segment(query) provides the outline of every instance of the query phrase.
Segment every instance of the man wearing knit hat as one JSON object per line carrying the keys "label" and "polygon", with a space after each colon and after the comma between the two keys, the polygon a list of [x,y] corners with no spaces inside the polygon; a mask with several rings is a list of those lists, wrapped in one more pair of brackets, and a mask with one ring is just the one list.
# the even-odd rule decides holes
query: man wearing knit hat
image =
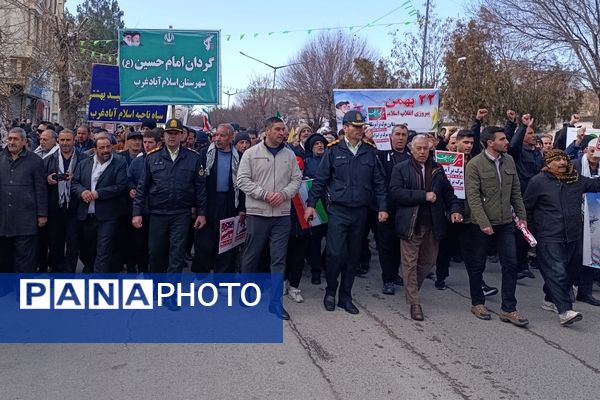
{"label": "man wearing knit hat", "polygon": [[582,254],[581,244],[583,228],[581,214],[582,194],[589,192],[600,192],[600,180],[580,176],[573,166],[567,154],[561,150],[552,150],[544,153],[545,165],[542,171],[531,179],[524,196],[524,202],[530,221],[531,229],[537,240],[537,255],[539,267],[545,283],[544,288],[545,298],[542,308],[559,313],[560,325],[566,326],[582,319],[581,313],[573,311],[570,290],[575,273],[581,264]]}
{"label": "man wearing knit hat", "polygon": [[236,135],[233,143],[240,155],[244,153],[250,146],[251,148],[251,140],[250,135],[246,132],[241,132]]}
{"label": "man wearing knit hat", "polygon": [[143,119],[140,129],[140,133],[141,131],[142,135],[147,132],[151,131],[151,130],[156,128],[156,121],[151,119],[145,119],[144,121]]}

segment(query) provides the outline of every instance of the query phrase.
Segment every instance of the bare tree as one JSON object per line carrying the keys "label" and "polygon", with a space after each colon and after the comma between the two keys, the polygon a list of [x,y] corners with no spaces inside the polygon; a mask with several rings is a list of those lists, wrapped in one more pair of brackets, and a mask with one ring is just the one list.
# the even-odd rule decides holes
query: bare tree
{"label": "bare tree", "polygon": [[84,107],[88,99],[89,92],[91,61],[80,50],[79,43],[85,36],[86,20],[76,21],[74,17],[66,13],[64,17],[54,16],[49,17],[47,21],[50,27],[53,40],[47,48],[48,59],[53,67],[58,80],[59,92],[59,103],[61,111],[61,122],[64,126],[73,127],[79,122],[79,110]]}
{"label": "bare tree", "polygon": [[345,34],[341,32],[323,32],[309,41],[288,63],[302,63],[284,69],[280,77],[280,81],[284,91],[288,94],[292,106],[297,107],[311,126],[316,130],[327,118],[334,127],[335,125],[335,113],[333,101],[333,89],[340,87],[343,81],[348,78],[359,79],[359,75],[353,60],[359,58],[373,59],[373,51],[368,48],[365,40],[359,37]]}
{"label": "bare tree", "polygon": [[[532,52],[527,57],[533,61],[537,55],[552,55],[555,60],[567,67],[575,66],[584,85],[592,90],[600,100],[600,2],[596,0],[555,0],[551,1],[531,0],[481,0],[483,21],[499,28],[497,35],[504,35],[507,39],[516,43],[531,43]],[[600,123],[600,112],[596,112],[596,123]]]}
{"label": "bare tree", "polygon": [[[273,79],[268,75],[256,75],[250,79],[249,85],[241,98],[240,108],[243,114],[247,125],[253,127],[262,126],[267,118],[271,116],[272,104],[271,105],[272,92],[270,88]],[[276,101],[276,96],[273,101]]]}
{"label": "bare tree", "polygon": [[[431,5],[426,29],[426,19],[420,12],[416,13],[419,23],[419,30],[415,33],[407,33],[398,29],[390,33],[393,37],[393,46],[391,54],[393,73],[398,80],[400,85],[406,87],[419,87],[436,88],[442,85],[445,72],[443,58],[448,48],[449,38],[455,22],[450,18],[442,19],[436,16],[433,11],[434,6]],[[419,83],[421,69],[423,69],[423,83]]]}

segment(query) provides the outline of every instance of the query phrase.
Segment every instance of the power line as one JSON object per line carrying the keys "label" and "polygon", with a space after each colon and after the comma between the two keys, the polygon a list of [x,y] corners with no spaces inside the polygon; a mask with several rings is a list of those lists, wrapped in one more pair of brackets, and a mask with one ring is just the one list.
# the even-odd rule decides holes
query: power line
{"label": "power line", "polygon": [[408,5],[414,9],[412,5],[412,1],[411,0],[407,0],[401,5],[393,9],[382,16],[372,21],[368,24],[361,27],[361,28],[354,32],[354,34],[367,27],[373,26],[373,24],[392,14],[402,8],[407,8]]}

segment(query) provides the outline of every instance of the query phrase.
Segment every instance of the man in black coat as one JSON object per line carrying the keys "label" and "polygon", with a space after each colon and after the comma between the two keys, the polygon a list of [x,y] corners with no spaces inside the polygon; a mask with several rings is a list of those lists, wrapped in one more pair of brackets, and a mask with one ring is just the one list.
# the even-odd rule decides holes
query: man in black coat
{"label": "man in black coat", "polygon": [[446,233],[446,213],[451,214],[451,221],[457,223],[463,221],[461,203],[454,194],[452,186],[446,176],[442,167],[433,161],[430,156],[430,142],[426,135],[416,135],[411,144],[412,158],[395,166],[392,172],[389,190],[390,197],[396,205],[396,230],[400,240],[402,267],[406,300],[410,307],[411,318],[423,321],[423,314],[420,303],[419,290],[424,280],[436,261],[439,243]]}
{"label": "man in black coat", "polygon": [[[360,253],[368,210],[374,195],[377,201],[378,221],[383,222],[388,219],[386,190],[382,167],[377,156],[376,147],[363,139],[365,119],[358,111],[352,110],[343,115],[343,139],[330,143],[318,169],[317,175],[310,190],[304,217],[307,221],[317,215],[314,207],[327,190],[331,200],[328,210],[329,220],[327,238],[327,285],[324,303],[326,311],[335,311],[335,296],[339,287],[338,306],[353,314],[360,313],[352,301],[351,291],[355,276],[355,271],[360,261]],[[341,274],[341,282],[337,281]]]}
{"label": "man in black coat", "polygon": [[[395,229],[395,219],[396,205],[391,201],[388,191],[388,206],[389,218],[383,222],[377,222],[377,245],[382,274],[383,288],[382,290],[383,294],[391,295],[395,294],[395,284],[402,284],[402,278],[398,277],[400,261],[400,243],[397,239]],[[382,150],[378,151],[378,157],[383,166],[385,173],[385,182],[386,188],[389,188],[392,171],[395,165],[399,164],[404,161],[409,160],[411,156],[408,147],[408,129],[406,125],[397,125],[393,127],[390,138],[391,150]]]}
{"label": "man in black coat", "polygon": [[558,313],[561,325],[569,325],[582,319],[581,314],[572,310],[570,291],[576,273],[582,262],[582,250],[581,246],[583,229],[581,210],[582,197],[585,192],[600,192],[600,180],[581,176],[574,168],[567,154],[560,150],[554,149],[544,154],[546,166],[540,173],[531,179],[523,199],[526,208],[531,230],[537,241],[537,257],[539,268],[545,283],[544,288],[545,297],[542,308]]}
{"label": "man in black coat", "polygon": [[243,194],[237,187],[236,180],[240,157],[238,151],[232,147],[234,128],[229,124],[220,124],[217,128],[212,144],[201,151],[200,160],[206,179],[207,202],[206,207],[207,224],[204,229],[195,230],[194,247],[194,256],[192,264],[192,271],[198,273],[208,273],[212,270],[217,273],[231,273],[235,271],[234,249],[218,254],[220,220],[230,218],[239,215],[245,215],[242,202]]}
{"label": "man in black coat", "polygon": [[[535,131],[533,128],[534,119],[528,114],[524,114],[521,118],[521,124],[517,127],[517,117],[515,111],[507,110],[507,123],[505,129],[508,138],[511,133],[512,137],[509,145],[508,152],[513,158],[515,162],[520,183],[521,193],[525,193],[529,180],[538,173],[544,167],[544,159],[541,150],[536,147],[536,140]],[[535,278],[528,265],[528,252],[531,248],[526,241],[520,232],[516,232],[517,258],[519,271],[517,275],[517,279],[530,278]],[[516,128],[516,133],[512,134]]]}
{"label": "man in black coat", "polygon": [[143,178],[139,182],[133,205],[132,223],[135,228],[142,228],[142,216],[149,210],[149,272],[154,273],[181,273],[183,269],[188,229],[193,210],[196,214],[194,225],[195,229],[202,229],[206,223],[206,203],[205,172],[200,163],[199,154],[180,145],[184,137],[182,122],[176,119],[167,121],[164,133],[164,146],[149,153],[145,156]]}
{"label": "man in black coat", "polygon": [[48,230],[50,266],[53,272],[65,272],[74,273],[77,265],[79,252],[78,245],[78,225],[77,212],[79,200],[77,196],[70,191],[75,169],[80,157],[74,149],[74,133],[70,130],[62,130],[58,137],[58,141],[60,149],[49,156],[45,160],[45,174],[48,186]]}
{"label": "man in black coat", "polygon": [[111,257],[114,246],[114,236],[118,217],[124,214],[127,210],[126,202],[127,182],[127,163],[122,157],[114,156],[111,141],[107,138],[99,138],[95,144],[96,152],[95,156],[82,160],[77,166],[71,190],[80,200],[78,208],[78,213],[82,234],[81,259],[84,264],[84,271],[88,272],[109,273]]}
{"label": "man in black coat", "polygon": [[42,159],[26,149],[27,138],[25,131],[21,128],[15,127],[8,132],[6,148],[0,152],[0,239],[4,251],[9,252],[10,256],[4,253],[0,259],[0,271],[6,272],[31,273],[35,271],[36,263],[37,228],[47,225],[48,206],[47,189],[43,173],[44,169]]}
{"label": "man in black coat", "polygon": [[557,149],[564,150],[572,143],[567,143],[567,132],[568,128],[575,127],[579,122],[580,118],[578,114],[573,114],[570,119],[569,123],[564,123],[561,129],[555,133],[554,148]]}

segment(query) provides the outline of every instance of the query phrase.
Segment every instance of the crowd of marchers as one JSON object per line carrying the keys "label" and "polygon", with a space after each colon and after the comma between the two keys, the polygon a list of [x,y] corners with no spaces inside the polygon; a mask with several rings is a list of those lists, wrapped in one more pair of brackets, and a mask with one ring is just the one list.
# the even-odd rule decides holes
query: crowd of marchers
{"label": "crowd of marchers", "polygon": [[[560,324],[569,325],[583,318],[573,307],[575,300],[600,307],[592,292],[598,270],[587,265],[583,231],[590,216],[585,193],[600,192],[598,141],[579,127],[575,140],[567,144],[567,128],[578,125],[577,114],[556,135],[536,134],[534,118],[507,110],[505,126],[487,125],[487,109],[479,109],[469,129],[443,129],[437,133],[419,133],[400,123],[390,133],[390,150],[377,150],[364,116],[354,109],[343,114],[343,128],[337,132],[324,128],[314,133],[308,125],[298,125],[292,139],[282,118],[269,118],[260,132],[225,123],[210,131],[196,131],[175,118],[167,121],[163,129],[147,119],[137,131],[119,125],[114,133],[82,125],[72,130],[43,121],[34,129],[24,121],[14,121],[3,136],[0,157],[0,272],[76,272],[80,261],[85,273],[180,273],[189,266],[194,274],[277,272],[285,275],[284,287],[272,286],[269,310],[280,318],[290,319],[281,301],[283,294],[299,304],[304,301],[300,286],[305,265],[309,266],[312,285],[321,285],[325,276],[324,308],[329,312],[339,307],[352,314],[360,313],[351,296],[355,275],[364,275],[370,270],[370,241],[374,239],[381,267],[382,293],[393,296],[401,286],[412,319],[424,320],[419,291],[426,279],[435,277],[435,288],[445,290],[451,261],[463,263],[468,274],[472,315],[484,321],[492,318],[485,304],[486,297],[501,294],[500,320],[525,328],[530,321],[517,308],[516,288],[518,279],[535,278],[535,268],[544,280],[542,309],[558,314]],[[435,161],[435,149],[463,153],[465,198],[459,200],[442,166]],[[238,216],[248,228],[244,245],[219,253],[220,220]],[[502,279],[500,291],[484,282],[485,263],[499,259]],[[307,201],[293,202],[304,180],[310,180]],[[179,309],[175,301],[168,301],[169,309]],[[538,242],[532,249],[528,234]],[[328,221],[312,226],[316,219]]]}

